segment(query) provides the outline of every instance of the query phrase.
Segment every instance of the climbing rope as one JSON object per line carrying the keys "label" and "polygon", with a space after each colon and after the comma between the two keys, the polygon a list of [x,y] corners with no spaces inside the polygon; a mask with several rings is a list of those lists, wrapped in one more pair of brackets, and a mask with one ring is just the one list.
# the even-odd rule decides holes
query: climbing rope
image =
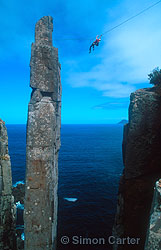
{"label": "climbing rope", "polygon": [[103,35],[110,32],[124,24],[133,19],[147,11],[157,5],[161,2],[161,0],[152,5],[143,10],[135,15],[133,15],[133,16],[129,18],[117,25],[110,29],[106,31],[101,35]]}
{"label": "climbing rope", "polygon": [[[142,14],[152,8],[160,3],[161,3],[161,0],[153,4],[143,10],[127,19],[119,24],[108,30],[103,33],[102,32],[102,36],[110,32],[126,23]],[[67,38],[59,39],[61,38],[53,39],[57,41],[64,40],[93,40],[93,38],[85,38],[81,37],[83,38],[79,37],[81,38]]]}

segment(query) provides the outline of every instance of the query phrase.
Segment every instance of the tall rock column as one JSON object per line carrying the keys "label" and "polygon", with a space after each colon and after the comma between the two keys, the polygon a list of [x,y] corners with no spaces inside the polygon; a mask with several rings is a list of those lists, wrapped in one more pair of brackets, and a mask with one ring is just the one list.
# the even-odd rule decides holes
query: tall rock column
{"label": "tall rock column", "polygon": [[57,221],[57,203],[58,167],[58,153],[60,146],[61,103],[61,95],[60,64],[58,60],[58,49],[52,46],[53,19],[49,16],[45,16],[36,23],[35,34],[35,43],[32,44],[31,58],[30,65],[31,70],[30,79],[30,86],[32,90],[31,98],[28,109],[27,138],[26,166],[27,164],[26,177],[25,206],[24,216],[25,238],[25,250],[48,250],[55,249]]}
{"label": "tall rock column", "polygon": [[15,249],[15,218],[14,199],[12,195],[12,181],[11,166],[10,157],[8,151],[8,139],[7,130],[5,125],[3,121],[0,118],[0,250],[11,250]]}

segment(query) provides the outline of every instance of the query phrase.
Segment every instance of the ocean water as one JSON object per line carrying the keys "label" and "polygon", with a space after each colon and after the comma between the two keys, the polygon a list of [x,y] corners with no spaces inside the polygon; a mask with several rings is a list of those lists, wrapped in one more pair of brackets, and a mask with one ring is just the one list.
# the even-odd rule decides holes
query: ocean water
{"label": "ocean water", "polygon": [[[62,125],[61,132],[61,147],[59,155],[59,178],[58,197],[59,201],[58,210],[58,241],[57,239],[58,250],[69,249],[75,249],[79,250],[88,249],[111,249],[112,245],[108,245],[108,238],[112,233],[112,227],[116,210],[117,195],[120,176],[123,168],[122,157],[122,149],[123,125]],[[13,185],[18,181],[24,181],[25,177],[25,161],[26,125],[8,125],[9,151],[11,158],[13,177]],[[64,244],[62,236],[69,237],[69,244]]]}

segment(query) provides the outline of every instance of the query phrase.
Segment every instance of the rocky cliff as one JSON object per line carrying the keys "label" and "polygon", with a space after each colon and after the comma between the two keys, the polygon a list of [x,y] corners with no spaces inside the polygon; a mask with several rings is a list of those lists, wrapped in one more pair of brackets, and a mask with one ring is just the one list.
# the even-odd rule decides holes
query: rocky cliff
{"label": "rocky cliff", "polygon": [[49,16],[45,16],[36,23],[35,34],[35,41],[32,45],[30,66],[31,70],[30,79],[30,86],[32,90],[31,98],[28,109],[27,138],[26,167],[27,165],[26,176],[25,207],[24,216],[25,238],[25,250],[48,250],[55,249],[57,221],[57,195],[58,173],[58,153],[60,145],[60,129],[61,95],[60,64],[58,60],[58,49],[52,46],[53,19]]}
{"label": "rocky cliff", "polygon": [[4,122],[0,119],[0,250],[12,250],[16,249],[15,230],[15,214],[14,199],[12,193],[12,184],[11,165],[10,158],[8,150],[8,139],[7,130]]}
{"label": "rocky cliff", "polygon": [[146,234],[149,222],[151,205],[152,204],[153,192],[156,180],[160,179],[161,173],[161,118],[161,96],[156,92],[155,88],[148,88],[144,89],[141,89],[131,94],[129,110],[129,123],[124,126],[123,149],[123,154],[124,170],[120,181],[118,199],[117,212],[113,229],[113,236],[121,238],[128,238],[140,239],[137,243],[133,239],[133,243],[115,244],[113,249],[121,249],[125,250],[131,249],[135,249],[139,250],[144,249]]}

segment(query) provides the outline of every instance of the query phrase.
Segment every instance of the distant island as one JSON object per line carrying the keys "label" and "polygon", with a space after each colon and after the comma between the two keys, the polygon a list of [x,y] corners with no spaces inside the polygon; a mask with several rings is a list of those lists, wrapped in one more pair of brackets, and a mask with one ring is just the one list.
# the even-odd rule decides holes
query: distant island
{"label": "distant island", "polygon": [[123,125],[129,122],[127,121],[129,120],[124,119],[119,122],[117,123],[119,124],[123,124]]}

